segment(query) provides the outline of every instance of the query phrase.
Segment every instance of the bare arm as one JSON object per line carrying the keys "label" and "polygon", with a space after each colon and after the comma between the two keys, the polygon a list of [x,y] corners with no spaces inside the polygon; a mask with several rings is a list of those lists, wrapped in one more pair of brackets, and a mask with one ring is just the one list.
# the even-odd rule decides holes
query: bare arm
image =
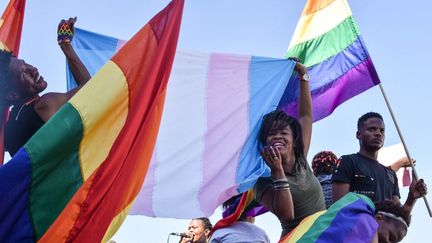
{"label": "bare arm", "polygon": [[335,202],[339,200],[341,198],[346,194],[349,192],[350,184],[346,183],[338,182],[334,182],[332,183],[333,197],[333,202]]}
{"label": "bare arm", "polygon": [[[65,55],[69,64],[74,77],[78,84],[78,87],[69,91],[65,93],[53,92],[48,93],[42,96],[35,106],[36,111],[43,121],[47,121],[87,82],[91,77],[88,71],[74,50],[70,43],[72,40],[74,32],[74,23],[76,22],[76,18],[70,18],[67,20],[61,20],[58,27],[58,39],[59,45],[61,49]],[[70,33],[63,35],[60,33]]]}
{"label": "bare arm", "polygon": [[62,50],[66,57],[70,67],[73,75],[78,85],[78,87],[82,87],[83,85],[87,83],[87,82],[91,77],[88,71],[74,50],[71,44],[69,43],[63,43],[59,45],[61,49]]}
{"label": "bare arm", "polygon": [[[391,163],[390,168],[395,172],[396,172],[402,167],[409,167],[411,165],[409,161],[408,157],[405,156],[396,161],[392,164]],[[413,164],[415,164],[416,160],[412,160]]]}
{"label": "bare arm", "polygon": [[66,57],[72,73],[78,85],[76,88],[71,90],[66,93],[68,99],[72,97],[82,86],[84,86],[91,77],[87,69],[84,65],[81,60],[76,53],[71,44],[73,38],[74,32],[74,25],[77,19],[76,17],[74,18],[70,18],[67,20],[61,20],[58,27],[58,39],[59,45],[65,56]]}
{"label": "bare arm", "polygon": [[304,145],[304,155],[307,156],[310,145],[311,140],[312,128],[313,117],[312,110],[312,100],[310,90],[309,81],[304,79],[303,78],[304,74],[307,74],[307,69],[304,65],[299,62],[297,62],[295,66],[295,71],[298,73],[300,90],[298,104],[298,119],[300,124],[302,128],[303,141]]}
{"label": "bare arm", "polygon": [[[268,209],[278,217],[281,222],[288,222],[294,220],[294,209],[291,192],[290,192],[289,188],[281,190],[276,190],[273,188],[269,188],[264,192],[260,202]],[[271,169],[271,176],[274,181],[279,180],[287,181],[284,173],[282,165],[282,159],[278,150],[270,146],[266,146],[261,153],[266,163]]]}

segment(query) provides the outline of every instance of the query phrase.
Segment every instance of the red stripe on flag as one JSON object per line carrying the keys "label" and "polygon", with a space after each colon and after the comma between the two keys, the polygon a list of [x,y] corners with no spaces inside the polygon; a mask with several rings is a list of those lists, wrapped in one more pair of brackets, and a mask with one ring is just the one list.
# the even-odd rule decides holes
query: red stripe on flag
{"label": "red stripe on flag", "polygon": [[[95,172],[90,183],[86,181],[69,203],[66,209],[71,208],[75,205],[80,205],[78,217],[66,217],[66,221],[76,220],[71,230],[62,235],[67,237],[66,242],[101,242],[112,220],[135,199],[143,183],[151,158],[161,120],[167,84],[175,54],[180,26],[184,0],[174,0],[131,39],[112,59],[122,70],[128,82],[129,96],[129,110],[125,125],[116,140],[107,158]],[[59,219],[64,213],[69,214],[65,209],[41,240],[46,242],[54,239],[46,234],[50,232],[58,232],[66,223]],[[84,190],[89,186],[88,193],[84,201],[80,200],[79,195],[85,194]],[[65,241],[59,233],[58,240]]]}
{"label": "red stripe on flag", "polygon": [[8,49],[8,50],[13,52],[14,56],[18,56],[21,38],[21,34],[22,30],[24,13],[25,9],[25,0],[13,0],[10,1],[3,14],[1,18],[4,22],[0,27],[0,40]]}

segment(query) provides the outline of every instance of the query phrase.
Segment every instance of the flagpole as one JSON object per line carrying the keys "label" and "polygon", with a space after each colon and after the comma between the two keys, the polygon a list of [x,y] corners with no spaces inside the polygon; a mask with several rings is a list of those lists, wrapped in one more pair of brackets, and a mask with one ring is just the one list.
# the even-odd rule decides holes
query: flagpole
{"label": "flagpole", "polygon": [[[397,130],[399,136],[402,143],[407,156],[412,169],[412,173],[415,180],[418,180],[418,176],[415,167],[413,163],[412,158],[409,153],[408,148],[402,135],[401,131],[397,122],[394,114],[387,97],[384,90],[382,83],[378,83],[382,94],[384,98],[386,104],[391,115],[393,121]],[[423,199],[427,208],[430,217],[432,217],[432,213],[426,197],[427,196],[423,195]]]}

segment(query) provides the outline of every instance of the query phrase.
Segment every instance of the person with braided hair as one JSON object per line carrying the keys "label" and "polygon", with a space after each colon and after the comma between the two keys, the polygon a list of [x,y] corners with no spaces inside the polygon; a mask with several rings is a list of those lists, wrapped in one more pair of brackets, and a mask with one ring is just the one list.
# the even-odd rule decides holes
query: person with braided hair
{"label": "person with braided hair", "polygon": [[330,151],[321,151],[314,156],[312,162],[312,169],[314,174],[317,178],[321,185],[323,192],[325,200],[326,208],[328,208],[333,204],[332,196],[333,198],[332,191],[332,179],[331,181],[333,171],[337,165],[338,159],[334,153]]}
{"label": "person with braided hair", "polygon": [[89,73],[75,52],[70,42],[72,41],[74,33],[74,25],[77,19],[76,17],[65,20],[61,20],[58,27],[58,44],[66,57],[75,79],[78,83],[78,87],[65,93],[55,92],[51,92],[41,95],[39,94],[47,88],[47,83],[40,74],[37,68],[14,56],[10,52],[4,51],[0,51],[0,105],[3,107],[12,107],[9,118],[5,127],[5,149],[12,156],[32,137],[34,133],[48,121],[60,108],[64,104],[91,78]]}
{"label": "person with braided hair", "polygon": [[271,173],[271,177],[260,177],[254,187],[255,198],[257,202],[261,203],[279,219],[282,227],[281,238],[296,227],[304,218],[326,208],[323,193],[319,183],[308,164],[306,159],[311,139],[312,127],[312,101],[308,79],[307,68],[297,60],[294,68],[298,75],[300,90],[298,104],[298,119],[288,115],[283,111],[277,110],[266,114],[263,118],[263,123],[260,130],[259,138],[260,142],[263,147],[261,154],[266,164],[270,167]]}

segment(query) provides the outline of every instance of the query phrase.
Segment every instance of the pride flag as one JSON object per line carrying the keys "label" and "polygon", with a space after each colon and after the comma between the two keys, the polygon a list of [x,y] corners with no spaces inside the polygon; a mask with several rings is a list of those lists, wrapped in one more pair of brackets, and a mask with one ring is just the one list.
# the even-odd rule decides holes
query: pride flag
{"label": "pride flag", "polygon": [[[134,215],[145,215],[155,217],[190,218],[211,215],[220,204],[231,197],[249,189],[259,177],[268,171],[258,152],[259,145],[257,137],[262,117],[266,113],[276,109],[293,69],[293,62],[288,60],[242,55],[207,53],[192,51],[177,51],[167,90],[167,96],[160,129],[152,159],[144,184],[130,213]],[[72,44],[85,65],[99,66],[104,61],[93,57],[92,48],[98,56],[101,52],[108,59],[123,41],[95,33],[77,29]]]}
{"label": "pride flag", "polygon": [[348,193],[325,211],[320,211],[303,219],[298,226],[279,241],[281,243],[286,243],[333,242],[343,242],[356,243],[371,242],[378,228],[378,224],[374,218],[375,212],[375,207],[372,201],[365,196],[353,193]]}
{"label": "pride flag", "polygon": [[154,17],[67,103],[25,144],[10,161],[0,168],[0,242],[24,242],[37,240],[41,242],[105,242],[115,233],[137,196],[147,172],[157,135],[164,103],[168,79],[175,53],[182,15],[184,0],[174,0],[163,10]]}
{"label": "pride flag", "polygon": [[[0,19],[0,50],[4,50],[11,51],[14,56],[18,56],[22,30],[25,7],[25,0],[11,0],[7,6],[5,10]],[[4,126],[7,120],[9,112],[9,107],[5,108],[0,106],[0,165],[2,165],[4,160]]]}
{"label": "pride flag", "polygon": [[[380,81],[369,54],[355,22],[348,4],[346,0],[308,0],[298,23],[286,55],[287,57],[292,56],[299,57],[308,68],[310,77],[310,82],[313,104],[313,114],[315,122],[331,114],[338,105],[380,83]],[[280,105],[286,112],[292,115],[297,115],[298,83],[292,80],[285,93]]]}

